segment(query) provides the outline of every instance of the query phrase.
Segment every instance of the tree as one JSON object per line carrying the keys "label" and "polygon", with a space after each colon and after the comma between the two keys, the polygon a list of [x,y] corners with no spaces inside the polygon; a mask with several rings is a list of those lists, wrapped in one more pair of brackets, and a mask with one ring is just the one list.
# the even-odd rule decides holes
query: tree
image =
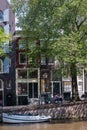
{"label": "tree", "polygon": [[60,7],[60,29],[62,29],[63,33],[58,39],[58,41],[53,45],[54,47],[54,49],[57,55],[59,60],[62,61],[67,64],[70,70],[70,74],[72,79],[72,100],[79,100],[78,92],[77,81],[77,75],[78,67],[83,66],[87,63],[87,32],[86,28],[87,24],[87,9],[86,4],[87,2],[84,0],[80,0],[74,1],[76,0],[72,0],[68,1],[65,1],[63,5],[63,6]]}
{"label": "tree", "polygon": [[61,66],[67,64],[68,69],[70,73],[70,75],[72,79],[72,100],[79,100],[77,82],[77,72],[80,65],[82,66],[83,65],[87,62],[86,57],[87,59],[87,38],[86,40],[87,32],[86,28],[87,24],[87,8],[86,4],[87,4],[86,0],[51,0],[53,1],[47,0],[26,0],[28,1],[22,0],[21,2],[16,0],[12,0],[13,4],[14,3],[17,15],[19,19],[18,27],[19,25],[23,30],[24,33],[26,37],[30,37],[31,39],[35,41],[36,40],[44,43],[42,47],[40,48],[39,53],[44,54],[44,51],[46,56],[52,55],[56,57],[61,64]]}
{"label": "tree", "polygon": [[1,28],[0,29],[0,55],[4,55],[4,51],[3,47],[4,49],[4,43],[7,41],[5,40],[9,40],[9,36],[5,34],[4,30]]}

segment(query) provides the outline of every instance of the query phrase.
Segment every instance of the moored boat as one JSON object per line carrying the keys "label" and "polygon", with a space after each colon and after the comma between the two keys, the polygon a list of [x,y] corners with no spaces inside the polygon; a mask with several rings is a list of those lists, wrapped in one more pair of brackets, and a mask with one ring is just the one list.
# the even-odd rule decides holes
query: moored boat
{"label": "moored boat", "polygon": [[2,122],[5,123],[38,123],[48,121],[50,121],[51,117],[52,116],[47,116],[43,115],[45,116],[35,115],[30,115],[32,114],[25,115],[15,114],[3,113],[2,116]]}

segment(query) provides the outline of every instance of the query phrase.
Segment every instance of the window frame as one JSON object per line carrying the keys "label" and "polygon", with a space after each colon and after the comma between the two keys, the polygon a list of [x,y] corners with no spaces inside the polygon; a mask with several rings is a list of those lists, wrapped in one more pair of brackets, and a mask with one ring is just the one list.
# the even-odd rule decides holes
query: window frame
{"label": "window frame", "polygon": [[3,21],[4,17],[3,16],[3,11],[0,10],[0,21]]}
{"label": "window frame", "polygon": [[[19,64],[24,65],[26,64],[27,66],[28,58],[27,60],[27,55],[25,53],[26,52],[21,52],[19,54]],[[21,62],[21,53],[23,56],[23,53],[25,54],[25,62]]]}
{"label": "window frame", "polygon": [[3,82],[0,78],[1,86],[0,91],[3,90]]}
{"label": "window frame", "polygon": [[1,64],[0,65],[1,65],[0,69],[0,73],[3,73],[3,62],[1,58],[0,60]]}

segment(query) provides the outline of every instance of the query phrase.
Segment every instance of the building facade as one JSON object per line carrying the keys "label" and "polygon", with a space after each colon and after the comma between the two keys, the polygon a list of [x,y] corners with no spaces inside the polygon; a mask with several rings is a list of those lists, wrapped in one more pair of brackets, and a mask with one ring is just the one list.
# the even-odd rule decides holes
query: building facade
{"label": "building facade", "polygon": [[[31,99],[37,99],[39,98],[41,94],[48,93],[50,93],[52,97],[57,94],[62,95],[63,99],[66,100],[70,100],[70,99],[72,95],[71,78],[67,77],[69,78],[62,77],[61,74],[60,70],[57,70],[59,69],[55,67],[56,65],[55,61],[54,59],[50,59],[46,57],[40,57],[40,61],[38,65],[38,66],[33,67],[31,66],[29,58],[26,52],[26,50],[22,50],[22,47],[20,43],[21,39],[22,38],[18,37],[16,39],[15,38],[11,44],[12,46],[12,50],[10,55],[9,55],[11,58],[10,62],[9,73],[4,73],[0,74],[0,76],[3,81],[3,84],[6,86],[2,89],[1,89],[3,93],[4,104],[2,105],[27,105]],[[80,76],[82,77],[77,77],[78,79],[78,87],[80,98],[83,93],[84,95],[85,90],[84,83],[84,75]]]}
{"label": "building facade", "polygon": [[[29,57],[26,52],[26,50],[23,50],[24,45],[26,45],[26,43],[22,44],[21,39],[18,35],[18,37],[14,36],[14,38],[12,42],[10,44],[7,40],[4,44],[4,51],[7,55],[7,57],[0,57],[0,104],[4,105],[2,106],[17,105],[24,105],[28,104],[30,99],[35,99],[40,97],[40,95],[46,93],[50,93],[52,97],[57,94],[62,95],[63,99],[66,100],[70,100],[70,99],[72,95],[71,78],[69,77],[62,77],[61,73],[54,58],[50,57],[49,58],[41,55],[37,61],[38,65],[33,67],[32,67],[31,63],[31,59]],[[15,32],[15,14],[13,13],[9,3],[7,0],[0,0],[0,26],[8,35],[9,33],[14,34]],[[81,97],[82,93],[83,95],[86,90],[86,87],[87,81],[83,70],[82,75],[82,76],[78,77],[80,76],[77,77],[78,81],[78,86],[79,96]],[[10,51],[9,52],[9,47],[12,50]]]}
{"label": "building facade", "polygon": [[[16,60],[14,61],[15,79],[15,87],[14,91],[16,91],[16,104],[19,105],[23,105],[28,104],[28,103],[30,99],[39,98],[41,94],[46,93],[50,93],[52,97],[53,96],[56,94],[62,94],[61,77],[58,77],[58,73],[56,76],[55,73],[55,67],[54,69],[55,64],[54,59],[50,58],[44,57],[39,56],[39,61],[37,58],[37,65],[36,65],[32,67],[31,62],[31,58],[29,57],[27,51],[23,49],[26,44],[25,42],[23,46],[23,39],[19,37],[13,36],[15,37],[13,41],[14,44],[12,44],[16,46],[14,48],[13,46],[13,51],[11,51],[15,53],[15,58],[12,58]],[[24,42],[26,41],[25,39]]]}
{"label": "building facade", "polygon": [[[4,56],[0,56],[0,104],[3,105],[8,105],[13,104],[13,101],[12,96],[14,92],[12,91],[15,85],[14,78],[14,71],[12,63],[13,63],[12,58],[12,56],[13,58],[12,53],[15,53],[13,52],[11,53],[9,49],[10,47],[11,49],[11,43],[10,45],[9,41],[6,41],[3,46],[4,52],[6,54],[5,58]],[[15,31],[15,14],[14,14],[8,1],[6,0],[0,0],[0,28],[2,28],[4,32],[8,35],[11,34],[13,35]]]}
{"label": "building facade", "polygon": [[[27,40],[24,40],[24,45],[22,40],[19,36],[15,38],[15,35],[12,44],[11,42],[12,48],[12,50],[10,55],[11,57],[11,65],[9,73],[9,75],[7,75],[7,81],[5,81],[6,79],[6,74],[3,74],[4,84],[5,82],[7,83],[6,86],[3,91],[4,93],[4,100],[5,104],[3,105],[27,105],[31,99],[37,99],[39,98],[41,94],[51,94],[52,97],[57,94],[61,95],[62,96],[64,100],[70,100],[70,99],[72,95],[71,78],[67,77],[62,77],[60,70],[58,70],[58,66],[56,64],[55,59],[41,56],[38,58],[40,58],[37,66],[32,67],[31,63],[31,59],[27,54],[26,50],[23,49],[26,44],[25,41]],[[78,87],[79,95],[81,98],[81,95],[85,92],[84,85],[84,76],[83,73],[81,77],[77,77],[78,79]]]}
{"label": "building facade", "polygon": [[[35,66],[33,69],[30,63],[30,56],[29,58],[25,50],[21,50],[24,49],[21,47],[24,47],[22,42],[21,41],[23,39],[19,38],[18,37],[15,43],[17,49],[16,50],[16,69],[15,67],[16,73],[16,101],[17,105],[20,105],[27,104],[30,99],[35,98],[39,98],[41,94],[48,93],[50,93],[52,97],[57,94],[61,95],[62,96],[64,100],[71,100],[69,99],[73,96],[72,95],[71,78],[69,77],[62,77],[61,73],[56,64],[55,59],[48,57],[50,58],[43,56],[39,56],[40,60],[39,58],[38,66]],[[77,78],[78,90],[80,98],[83,93],[84,95],[85,90],[84,77],[83,71],[80,77],[79,75]],[[22,46],[21,44],[22,43]],[[26,46],[26,43],[25,44]]]}

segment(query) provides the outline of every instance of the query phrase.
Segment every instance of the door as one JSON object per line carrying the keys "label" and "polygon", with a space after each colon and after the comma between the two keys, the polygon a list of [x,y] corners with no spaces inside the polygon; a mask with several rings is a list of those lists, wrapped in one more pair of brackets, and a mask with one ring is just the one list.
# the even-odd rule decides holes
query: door
{"label": "door", "polygon": [[3,106],[4,104],[4,95],[3,86],[3,82],[4,81],[0,80],[0,106]]}
{"label": "door", "polygon": [[29,97],[30,98],[38,98],[38,83],[29,83],[29,87],[28,85],[29,89],[28,88],[29,91],[28,93]]}
{"label": "door", "polygon": [[61,82],[56,81],[52,81],[52,94],[53,96],[57,94],[61,94]]}
{"label": "door", "polygon": [[0,106],[4,105],[3,104],[3,93],[4,92],[0,91]]}

